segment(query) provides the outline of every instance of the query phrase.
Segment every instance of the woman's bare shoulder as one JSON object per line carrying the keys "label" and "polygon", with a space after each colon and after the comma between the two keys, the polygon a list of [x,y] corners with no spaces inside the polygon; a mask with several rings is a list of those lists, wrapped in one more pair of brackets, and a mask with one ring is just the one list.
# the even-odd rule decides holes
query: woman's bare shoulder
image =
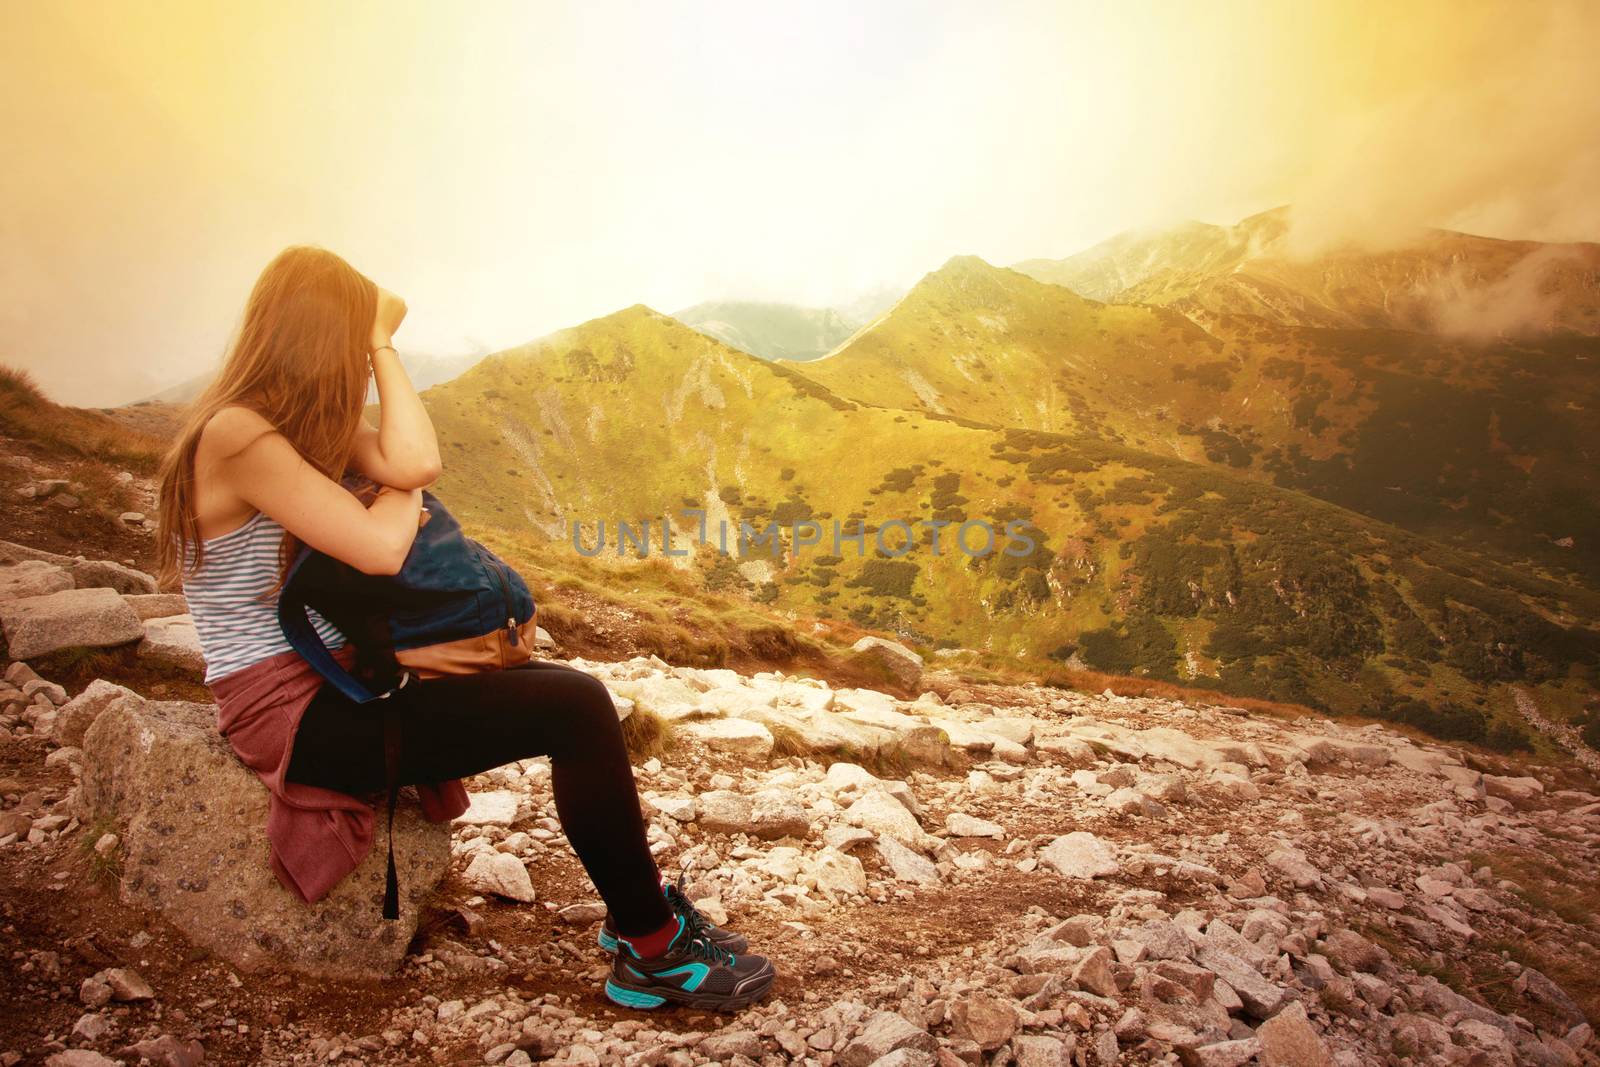
{"label": "woman's bare shoulder", "polygon": [[238,453],[264,433],[277,430],[272,423],[256,411],[240,405],[228,405],[219,409],[208,419],[196,447],[214,460],[226,459]]}

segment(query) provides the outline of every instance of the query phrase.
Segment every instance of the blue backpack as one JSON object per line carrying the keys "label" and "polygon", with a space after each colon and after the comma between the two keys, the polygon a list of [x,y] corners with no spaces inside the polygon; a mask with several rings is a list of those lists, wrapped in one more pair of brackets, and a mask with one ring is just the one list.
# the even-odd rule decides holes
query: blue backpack
{"label": "blue backpack", "polygon": [[[430,491],[422,490],[423,507],[416,538],[398,574],[372,575],[305,545],[292,562],[278,602],[278,620],[287,641],[324,679],[355,703],[365,704],[386,698],[412,680],[512,667],[534,658],[537,607],[524,580],[510,565],[481,543],[465,535],[458,522]],[[401,742],[393,716],[383,715],[390,844],[383,917],[398,919],[398,892],[392,837]],[[356,651],[351,672],[337,663],[309,618],[308,607],[339,629]],[[366,504],[376,495],[378,487],[364,476],[351,474],[342,483]]]}

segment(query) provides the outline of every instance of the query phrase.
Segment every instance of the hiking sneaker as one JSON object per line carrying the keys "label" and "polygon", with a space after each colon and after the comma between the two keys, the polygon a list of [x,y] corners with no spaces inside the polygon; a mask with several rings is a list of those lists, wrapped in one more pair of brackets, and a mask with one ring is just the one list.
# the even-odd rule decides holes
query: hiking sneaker
{"label": "hiking sneaker", "polygon": [[678,931],[661,956],[639,957],[626,937],[618,937],[618,948],[604,990],[608,999],[621,1006],[639,1009],[653,1009],[670,1003],[714,1011],[739,1011],[767,994],[777,976],[771,961],[759,955],[735,954],[722,949],[681,915],[677,915]]}
{"label": "hiking sneaker", "polygon": [[[680,872],[676,883],[664,884],[664,892],[674,913],[682,917],[702,934],[727,952],[738,954],[748,952],[749,946],[747,938],[733,931],[717,926],[698,910],[688,898],[683,888],[686,872]],[[620,935],[608,910],[597,938],[599,944],[606,952],[615,953],[618,949],[618,940]]]}

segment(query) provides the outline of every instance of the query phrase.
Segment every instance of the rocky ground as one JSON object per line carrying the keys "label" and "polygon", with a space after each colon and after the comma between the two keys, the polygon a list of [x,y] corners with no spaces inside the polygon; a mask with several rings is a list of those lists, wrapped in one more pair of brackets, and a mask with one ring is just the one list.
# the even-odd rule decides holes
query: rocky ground
{"label": "rocky ground", "polygon": [[[0,490],[19,500],[0,541],[0,614],[10,655],[0,665],[0,1067],[16,1064],[779,1064],[906,1067],[923,1064],[1600,1064],[1588,1019],[1600,1008],[1600,786],[1582,764],[1522,765],[1476,750],[1421,742],[1379,726],[1251,716],[1236,708],[973,682],[954,671],[929,670],[887,641],[860,649],[916,699],[779,673],[678,668],[653,658],[569,660],[606,680],[640,747],[635,771],[663,869],[688,872],[691,895],[775,960],[781,975],[768,1001],[739,1015],[619,1010],[599,994],[607,962],[594,940],[601,910],[555,819],[543,760],[522,761],[472,778],[473,809],[449,827],[401,819],[405,936],[386,946],[373,939],[377,851],[321,911],[304,909],[265,873],[264,791],[215,736],[182,598],[158,592],[146,573],[148,487],[24,459],[0,467]],[[73,500],[107,496],[98,527]],[[71,554],[109,524],[98,559]],[[339,960],[367,977],[330,976]]]}
{"label": "rocky ground", "polygon": [[1420,744],[1378,727],[1249,718],[1234,710],[1023,686],[973,686],[946,672],[924,674],[915,702],[790,676],[681,668],[645,659],[573,662],[608,681],[621,711],[669,723],[669,746],[636,767],[656,851],[669,874],[687,868],[692,897],[775,959],[782,975],[768,1001],[737,1016],[618,1010],[599,995],[606,960],[593,941],[601,909],[560,834],[540,759],[502,767],[470,780],[474,807],[448,831],[450,861],[393,976],[356,981],[234,967],[224,950],[200,950],[170,914],[124,896],[119,827],[82,818],[82,776],[95,774],[92,702],[13,662],[0,698],[4,957],[0,1063],[557,1063],[1070,1064],[1563,1064],[1600,1062],[1586,1016],[1596,1009],[1596,874],[1600,872],[1600,795],[1568,767],[1512,774],[1472,753]]}

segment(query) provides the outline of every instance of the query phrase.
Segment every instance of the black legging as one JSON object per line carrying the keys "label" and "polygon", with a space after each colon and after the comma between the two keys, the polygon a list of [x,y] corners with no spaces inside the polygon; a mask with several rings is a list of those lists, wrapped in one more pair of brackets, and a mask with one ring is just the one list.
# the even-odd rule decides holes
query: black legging
{"label": "black legging", "polygon": [[[605,685],[595,676],[564,664],[535,660],[506,669],[409,681],[386,700],[399,723],[401,740],[400,785],[462,778],[527,757],[550,755],[554,801],[566,835],[624,936],[658,931],[672,917],[648,846],[634,778],[614,704]],[[379,703],[358,704],[324,683],[305,710],[286,775],[290,780],[359,795],[385,790],[382,726]]]}

